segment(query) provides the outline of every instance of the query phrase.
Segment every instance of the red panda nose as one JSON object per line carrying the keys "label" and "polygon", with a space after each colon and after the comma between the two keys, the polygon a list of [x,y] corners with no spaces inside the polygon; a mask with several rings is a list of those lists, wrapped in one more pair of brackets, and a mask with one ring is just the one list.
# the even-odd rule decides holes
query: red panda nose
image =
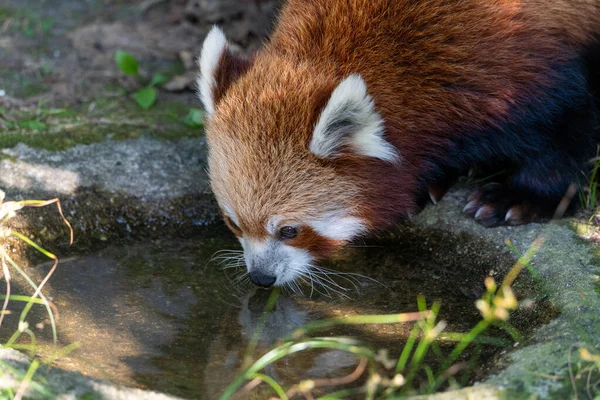
{"label": "red panda nose", "polygon": [[273,284],[276,280],[276,277],[264,274],[258,271],[254,271],[249,273],[249,277],[251,282],[256,285],[258,286],[267,288],[273,285]]}

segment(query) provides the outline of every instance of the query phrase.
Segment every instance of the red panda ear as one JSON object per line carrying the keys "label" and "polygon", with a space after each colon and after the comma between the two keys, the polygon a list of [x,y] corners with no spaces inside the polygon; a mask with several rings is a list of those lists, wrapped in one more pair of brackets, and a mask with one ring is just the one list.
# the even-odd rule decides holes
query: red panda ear
{"label": "red panda ear", "polygon": [[334,89],[315,126],[309,148],[311,152],[321,158],[334,158],[344,155],[344,152],[351,152],[357,155],[376,158],[389,162],[397,162],[400,158],[399,152],[384,138],[384,122],[381,116],[377,113],[372,97],[368,94],[366,84],[360,75],[352,74],[346,78]]}
{"label": "red panda ear", "polygon": [[218,27],[214,26],[205,38],[198,64],[200,71],[197,81],[199,92],[199,96],[209,117],[214,111],[214,107],[224,95],[229,86],[245,73],[251,65],[251,61],[234,53],[227,41],[224,34]]}

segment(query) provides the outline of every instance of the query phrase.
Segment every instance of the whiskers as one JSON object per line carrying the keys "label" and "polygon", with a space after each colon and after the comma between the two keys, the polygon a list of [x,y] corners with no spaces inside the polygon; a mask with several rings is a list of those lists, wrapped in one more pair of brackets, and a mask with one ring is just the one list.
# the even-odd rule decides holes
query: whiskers
{"label": "whiskers", "polygon": [[286,282],[282,287],[284,291],[285,292],[291,294],[299,294],[303,296],[304,296],[304,291],[302,290],[302,286],[297,279],[289,282]]}
{"label": "whiskers", "polygon": [[387,288],[384,284],[372,278],[361,274],[341,272],[318,266],[312,264],[308,269],[298,272],[300,280],[305,284],[311,288],[309,298],[316,292],[329,298],[338,297],[349,299],[352,291],[359,292],[362,285],[362,280],[369,280]]}
{"label": "whiskers", "polygon": [[246,267],[243,250],[234,250],[226,249],[217,251],[209,261],[209,262],[216,262],[220,264],[227,278],[236,290],[241,293],[245,293],[244,287],[250,284],[250,282]]}
{"label": "whiskers", "polygon": [[[312,297],[316,293],[331,299],[335,297],[349,299],[352,292],[360,292],[365,280],[373,282],[390,290],[387,286],[376,280],[362,274],[337,271],[315,265],[311,265],[296,272],[297,278],[282,285],[283,291],[289,294]],[[209,262],[218,262],[226,273],[228,279],[232,285],[239,293],[246,292],[247,287],[251,284],[247,270],[243,250],[220,250],[215,253]]]}
{"label": "whiskers", "polygon": [[215,252],[209,262],[217,262],[223,266],[223,269],[238,268],[245,265],[243,250],[235,250],[226,249]]}

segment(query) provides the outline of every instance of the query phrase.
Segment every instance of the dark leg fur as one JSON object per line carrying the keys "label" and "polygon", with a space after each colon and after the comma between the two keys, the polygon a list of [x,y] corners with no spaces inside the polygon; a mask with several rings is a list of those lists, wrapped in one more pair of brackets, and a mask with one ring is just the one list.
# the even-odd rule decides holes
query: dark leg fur
{"label": "dark leg fur", "polygon": [[[591,99],[587,109],[563,113],[563,116],[555,121],[555,145],[543,152],[538,152],[532,157],[524,157],[523,163],[506,178],[486,185],[476,190],[469,196],[465,211],[485,226],[494,226],[506,223],[510,225],[518,225],[552,217],[572,184],[578,185],[582,183],[589,168],[588,160],[595,156],[596,146],[595,138],[599,132],[600,123],[594,103]],[[577,199],[570,199],[570,210],[575,208]]]}
{"label": "dark leg fur", "polygon": [[469,196],[465,211],[485,226],[505,224],[517,225],[551,217],[571,185],[581,183],[590,167],[589,160],[596,155],[596,148],[600,134],[600,119],[593,84],[597,79],[596,70],[600,65],[587,64],[587,70],[580,64],[562,71],[564,79],[547,97],[533,102],[527,110],[514,110],[514,119],[500,127],[477,133],[456,141],[443,160],[431,160],[435,167],[429,173],[428,186],[435,181],[434,187],[439,187],[440,175],[445,171],[464,171],[474,165],[482,165],[485,171],[506,171],[487,184],[476,190]]}

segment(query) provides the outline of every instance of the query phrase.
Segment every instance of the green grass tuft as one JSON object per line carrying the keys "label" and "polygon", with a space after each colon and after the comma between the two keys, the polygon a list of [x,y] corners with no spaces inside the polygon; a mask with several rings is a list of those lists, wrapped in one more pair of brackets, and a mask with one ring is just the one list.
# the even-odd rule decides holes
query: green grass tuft
{"label": "green grass tuft", "polygon": [[[4,201],[4,192],[0,191],[0,242],[0,267],[2,271],[2,278],[5,282],[6,292],[0,298],[3,302],[0,312],[0,329],[6,315],[10,313],[9,306],[13,302],[26,302],[25,306],[19,316],[17,329],[2,347],[28,351],[33,355],[36,349],[36,337],[34,332],[30,329],[27,318],[32,307],[36,304],[44,306],[47,312],[52,330],[55,349],[54,354],[46,360],[34,359],[25,373],[18,371],[6,363],[0,362],[0,373],[8,373],[19,378],[21,382],[16,392],[11,389],[2,389],[0,393],[9,399],[21,400],[30,388],[48,398],[56,397],[44,386],[42,381],[36,381],[36,373],[40,366],[51,364],[58,357],[70,352],[79,345],[76,343],[59,350],[57,348],[57,333],[53,309],[55,306],[43,295],[43,289],[58,265],[58,257],[37,244],[26,236],[17,231],[11,229],[6,225],[25,207],[41,207],[53,204],[57,206],[60,214],[71,233],[70,242],[73,242],[73,232],[71,226],[64,216],[58,198],[46,201],[38,200]],[[36,284],[13,258],[9,252],[10,246],[4,245],[8,239],[18,240],[54,261],[50,270],[38,285]],[[14,273],[19,275],[30,285],[33,295],[21,295],[11,294],[11,278]]]}
{"label": "green grass tuft", "polygon": [[[485,344],[506,347],[512,342],[483,335],[493,325],[505,331],[516,341],[521,340],[520,335],[509,322],[510,312],[517,309],[518,303],[512,291],[512,284],[523,268],[529,267],[529,261],[543,243],[543,239],[538,239],[518,261],[499,286],[490,276],[485,281],[486,293],[475,303],[483,319],[466,333],[445,332],[446,322],[437,318],[442,304],[435,302],[428,307],[425,297],[418,297],[416,311],[406,313],[382,315],[361,315],[328,319],[314,322],[299,328],[283,339],[280,344],[253,362],[249,360],[256,346],[249,346],[242,373],[226,388],[220,399],[226,400],[238,395],[248,395],[263,383],[269,386],[280,399],[288,399],[300,394],[306,397],[332,400],[359,396],[366,399],[388,399],[419,394],[431,394],[443,387],[460,387],[467,383],[472,369],[476,366],[480,345]],[[287,387],[262,372],[270,365],[293,354],[313,349],[335,349],[354,354],[357,359],[356,369],[349,375],[337,378],[304,380]],[[341,325],[410,323],[414,324],[405,344],[397,358],[390,357],[387,350],[376,350],[366,343],[347,337],[314,336],[325,329]],[[439,345],[440,341],[456,343],[449,354],[443,354]],[[464,352],[470,345],[476,348],[470,359],[464,360]],[[267,308],[273,305],[279,291],[273,290]],[[428,365],[431,357],[438,358],[439,366]],[[259,328],[254,337],[260,334]]]}
{"label": "green grass tuft", "polygon": [[198,137],[203,135],[203,130],[190,128],[185,119],[190,107],[178,101],[166,101],[151,110],[142,110],[126,98],[117,97],[103,98],[75,108],[49,108],[41,104],[34,108],[18,109],[0,109],[0,148],[10,148],[21,142],[32,147],[55,151],[65,150],[79,144],[91,144],[109,140],[123,140],[139,138],[145,135],[161,140],[175,140],[185,137]]}
{"label": "green grass tuft", "polygon": [[600,169],[600,147],[599,145],[596,156],[589,162],[593,165],[590,171],[585,177],[585,183],[583,187],[580,187],[579,194],[580,205],[585,209],[594,211],[594,215],[600,206],[598,195],[598,181]]}

